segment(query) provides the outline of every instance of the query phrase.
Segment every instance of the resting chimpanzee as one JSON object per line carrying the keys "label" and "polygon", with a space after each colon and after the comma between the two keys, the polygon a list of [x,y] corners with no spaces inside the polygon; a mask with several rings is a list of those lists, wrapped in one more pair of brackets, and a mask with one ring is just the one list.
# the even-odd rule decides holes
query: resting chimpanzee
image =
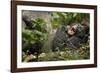
{"label": "resting chimpanzee", "polygon": [[58,29],[56,33],[52,42],[52,46],[53,46],[52,50],[55,51],[59,49],[60,50],[64,49],[62,48],[67,48],[76,49],[80,47],[80,45],[83,41],[85,34],[86,30],[87,30],[85,26],[77,23],[73,23],[75,24],[71,24],[69,27],[69,25],[65,26],[64,25],[59,28]]}

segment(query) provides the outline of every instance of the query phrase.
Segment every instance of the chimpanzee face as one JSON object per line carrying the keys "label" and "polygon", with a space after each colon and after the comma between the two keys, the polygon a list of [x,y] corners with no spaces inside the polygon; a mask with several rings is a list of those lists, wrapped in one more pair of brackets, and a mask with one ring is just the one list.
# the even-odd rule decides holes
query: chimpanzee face
{"label": "chimpanzee face", "polygon": [[67,30],[68,34],[72,36],[73,35],[75,34],[77,29],[77,25],[71,25],[66,27],[69,29]]}
{"label": "chimpanzee face", "polygon": [[73,35],[76,33],[76,29],[75,29],[72,27],[68,29],[68,34],[72,36]]}
{"label": "chimpanzee face", "polygon": [[76,34],[76,33],[80,34],[78,33],[84,33],[85,29],[86,28],[82,25],[77,23],[73,23],[75,24],[69,25],[67,27],[68,31],[67,29],[68,34],[72,36]]}

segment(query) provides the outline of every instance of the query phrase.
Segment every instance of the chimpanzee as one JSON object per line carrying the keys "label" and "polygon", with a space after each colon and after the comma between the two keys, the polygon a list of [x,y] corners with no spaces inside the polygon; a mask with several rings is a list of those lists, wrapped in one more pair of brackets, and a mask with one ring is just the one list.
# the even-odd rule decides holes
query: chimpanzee
{"label": "chimpanzee", "polygon": [[76,49],[80,47],[80,45],[83,41],[86,31],[87,30],[85,26],[77,23],[73,23],[75,24],[67,25],[68,26],[63,25],[59,28],[58,29],[56,33],[55,34],[54,38],[52,42],[52,48],[53,46],[52,50],[54,51],[58,50],[62,50],[63,48],[67,48]]}

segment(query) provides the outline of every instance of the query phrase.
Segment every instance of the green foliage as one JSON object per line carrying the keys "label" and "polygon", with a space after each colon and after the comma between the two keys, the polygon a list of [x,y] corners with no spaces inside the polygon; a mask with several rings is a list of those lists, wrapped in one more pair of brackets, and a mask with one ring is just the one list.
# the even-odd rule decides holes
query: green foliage
{"label": "green foliage", "polygon": [[[83,44],[85,45],[81,45],[83,46],[77,49],[73,49],[65,48],[64,50],[55,52],[51,52],[49,56],[48,54],[50,53],[45,53],[45,56],[41,56],[43,57],[39,59],[41,60],[44,61],[47,61],[52,60],[50,61],[54,60],[52,61],[57,60],[55,61],[64,60],[78,60],[89,59],[90,57],[90,53],[88,52],[90,52],[88,44]],[[40,55],[42,55],[41,53]],[[44,60],[44,58],[45,58],[45,59]]]}
{"label": "green foliage", "polygon": [[33,21],[33,26],[32,26],[35,30],[40,31],[44,33],[47,32],[46,29],[46,23],[42,18],[38,18],[34,20]]}
{"label": "green foliage", "polygon": [[[38,61],[54,61],[67,60],[78,60],[89,59],[90,57],[89,51],[90,52],[88,44],[83,44],[82,47],[81,47],[78,49],[73,49],[65,48],[64,50],[55,52],[43,53],[40,54],[39,57]],[[33,56],[35,56],[34,53]],[[26,58],[27,60],[27,57]],[[34,58],[35,60],[35,57]]]}
{"label": "green foliage", "polygon": [[75,23],[76,22],[81,23],[83,19],[84,20],[85,19],[89,21],[90,16],[89,15],[88,13],[71,13],[67,12],[69,13],[65,12],[54,12],[50,15],[52,15],[52,24],[53,28],[56,28],[60,26],[61,25],[69,25],[74,22]]}
{"label": "green foliage", "polygon": [[[33,21],[33,27],[32,25],[33,29],[32,30],[24,28],[22,30],[22,40],[26,43],[28,43],[28,45],[31,45],[35,43],[42,43],[42,44],[47,40],[48,34],[46,28],[46,23],[43,19],[39,18],[38,18],[34,20]],[[27,48],[26,46],[25,48]],[[23,47],[23,49],[24,49],[24,48]]]}

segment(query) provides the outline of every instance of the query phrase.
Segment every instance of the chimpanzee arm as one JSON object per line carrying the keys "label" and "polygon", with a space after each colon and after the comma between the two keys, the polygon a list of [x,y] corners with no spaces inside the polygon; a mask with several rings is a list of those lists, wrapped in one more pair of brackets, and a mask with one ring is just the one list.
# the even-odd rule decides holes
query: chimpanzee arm
{"label": "chimpanzee arm", "polygon": [[79,38],[75,36],[71,36],[73,37],[68,38],[66,43],[66,47],[72,49],[78,49],[80,47],[81,43],[82,40]]}
{"label": "chimpanzee arm", "polygon": [[54,49],[59,48],[59,50],[63,48],[64,47],[66,42],[68,38],[68,34],[66,32],[65,26],[62,26],[59,28],[58,29],[52,42],[53,46],[53,48],[51,49],[56,50]]}

